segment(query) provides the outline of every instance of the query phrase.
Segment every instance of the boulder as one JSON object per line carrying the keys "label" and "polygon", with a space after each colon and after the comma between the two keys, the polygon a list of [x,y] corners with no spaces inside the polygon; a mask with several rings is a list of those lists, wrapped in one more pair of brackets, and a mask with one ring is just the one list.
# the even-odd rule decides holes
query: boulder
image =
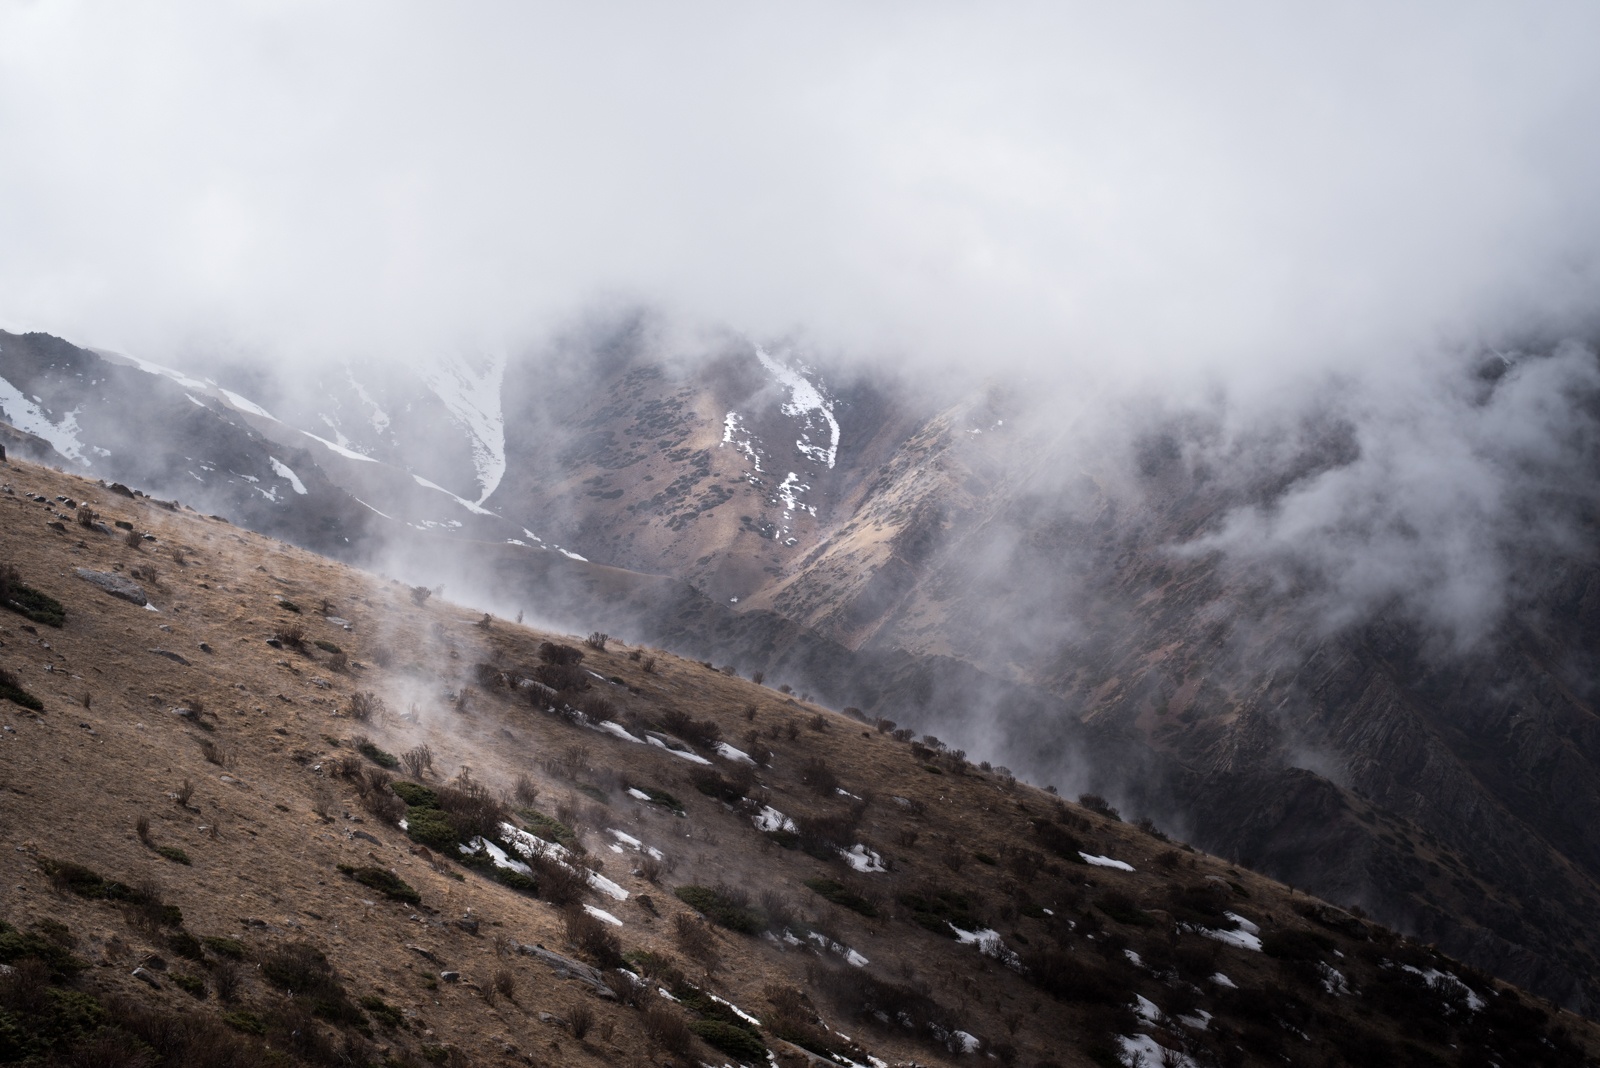
{"label": "boulder", "polygon": [[119,574],[80,568],[75,570],[79,578],[96,586],[112,596],[143,607],[149,602],[144,590],[140,585]]}

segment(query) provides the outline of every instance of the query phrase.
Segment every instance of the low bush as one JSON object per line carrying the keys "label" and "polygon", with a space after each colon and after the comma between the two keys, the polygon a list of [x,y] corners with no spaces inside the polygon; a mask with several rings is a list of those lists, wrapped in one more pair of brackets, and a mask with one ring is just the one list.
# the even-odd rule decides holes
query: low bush
{"label": "low bush", "polygon": [[620,939],[611,931],[611,925],[589,913],[579,905],[568,905],[563,914],[564,929],[567,939],[594,963],[605,970],[621,967],[625,962],[621,952]]}
{"label": "low bush", "polygon": [[1119,891],[1108,891],[1100,896],[1094,903],[1099,910],[1116,921],[1127,925],[1151,927],[1156,925],[1155,918],[1140,908],[1131,896]]}
{"label": "low bush", "polygon": [[1081,806],[1110,819],[1120,822],[1121,818],[1119,811],[1111,805],[1103,796],[1093,793],[1086,793],[1079,796],[1078,802]]}
{"label": "low bush", "polygon": [[748,896],[742,890],[722,884],[712,887],[691,884],[676,888],[674,892],[679,899],[703,914],[714,923],[740,933],[752,935],[759,934],[766,926],[765,916],[750,903]]}
{"label": "low bush", "polygon": [[967,931],[980,930],[985,926],[968,896],[960,892],[942,888],[926,888],[920,891],[901,894],[897,902],[908,911],[913,922],[935,933],[954,938],[956,934],[952,927]]}
{"label": "low bush", "polygon": [[762,1064],[766,1061],[768,1049],[755,1032],[743,1027],[712,1019],[700,1019],[689,1024],[690,1031],[718,1050],[742,1061]]}
{"label": "low bush", "polygon": [[63,627],[65,619],[65,608],[59,601],[21,582],[20,575],[13,565],[0,566],[0,605],[33,621],[57,628]]}
{"label": "low bush", "polygon": [[336,1024],[365,1024],[365,1017],[350,1000],[341,982],[323,952],[307,943],[292,943],[269,951],[261,960],[261,974],[269,983],[296,998],[302,999],[313,1014]]}
{"label": "low bush", "polygon": [[336,867],[340,872],[362,885],[374,890],[388,898],[410,904],[420,904],[421,900],[420,894],[411,886],[392,872],[375,866],[354,867],[349,865],[341,864]]}
{"label": "low bush", "polygon": [[5,669],[0,669],[0,699],[8,700],[22,707],[35,711],[43,711],[44,707],[42,701],[22,688],[15,674]]}
{"label": "low bush", "polygon": [[879,915],[879,909],[874,902],[834,879],[822,877],[805,880],[803,885],[832,903],[851,910],[868,917],[875,917]]}
{"label": "low bush", "polygon": [[222,936],[206,936],[201,939],[202,943],[215,954],[222,957],[235,960],[242,960],[245,956],[245,947],[243,943],[235,939]]}
{"label": "low bush", "polygon": [[667,708],[659,714],[657,722],[661,729],[682,739],[691,745],[703,748],[713,746],[721,740],[721,728],[715,721],[708,719],[697,719],[688,713],[678,708]]}
{"label": "low bush", "polygon": [[747,764],[739,764],[726,776],[712,768],[697,768],[690,772],[690,780],[699,792],[733,805],[749,794],[756,784],[754,768]]}
{"label": "low bush", "polygon": [[400,761],[396,756],[382,749],[368,739],[357,739],[355,749],[381,767],[391,770],[399,766]]}

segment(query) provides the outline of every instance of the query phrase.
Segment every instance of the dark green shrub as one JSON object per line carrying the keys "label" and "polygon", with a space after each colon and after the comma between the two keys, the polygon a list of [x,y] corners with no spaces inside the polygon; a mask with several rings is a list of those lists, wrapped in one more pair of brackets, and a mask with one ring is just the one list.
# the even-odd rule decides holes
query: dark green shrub
{"label": "dark green shrub", "polygon": [[373,866],[356,867],[340,864],[338,870],[362,885],[366,886],[391,899],[410,904],[420,904],[421,900],[419,893],[407,883],[392,872]]}
{"label": "dark green shrub", "polygon": [[236,939],[220,936],[207,936],[201,939],[205,946],[219,956],[234,960],[241,960],[245,957],[246,948],[244,944]]}
{"label": "dark green shrub", "polygon": [[918,892],[910,892],[900,895],[898,902],[910,912],[912,921],[933,932],[952,938],[957,937],[952,926],[968,931],[983,929],[984,924],[966,895],[957,891],[935,888]]}
{"label": "dark green shrub", "polygon": [[411,839],[442,853],[453,856],[461,842],[461,836],[456,826],[444,812],[434,808],[413,808],[407,811],[407,833]]}
{"label": "dark green shrub", "polygon": [[666,808],[681,816],[687,814],[681,801],[671,794],[661,790],[636,784],[629,784],[630,788],[646,794],[650,802]]}
{"label": "dark green shrub", "polygon": [[380,1023],[391,1028],[398,1029],[405,1027],[404,1014],[398,1009],[388,1004],[381,998],[375,995],[369,995],[361,998],[359,1004],[364,1009],[376,1020]]}
{"label": "dark green shrub", "polygon": [[324,954],[314,947],[303,943],[294,943],[271,951],[261,961],[261,974],[271,984],[306,1002],[313,1014],[336,1024],[363,1025],[366,1019],[351,1001]]}
{"label": "dark green shrub", "polygon": [[16,676],[8,670],[0,669],[0,699],[8,700],[18,705],[34,711],[43,711],[44,706],[39,699],[22,688]]}
{"label": "dark green shrub", "polygon": [[804,880],[804,885],[827,900],[835,904],[852,910],[868,917],[876,917],[879,913],[877,906],[870,900],[855,892],[836,880],[824,877]]}
{"label": "dark green shrub", "polygon": [[578,853],[585,852],[574,831],[568,826],[549,816],[530,808],[517,809],[517,814],[523,819],[525,829],[530,833],[545,840],[558,843],[569,850]]}
{"label": "dark green shrub", "polygon": [[187,959],[199,961],[204,959],[203,945],[200,940],[188,932],[180,930],[174,932],[167,937],[167,945],[178,955]]}
{"label": "dark green shrub", "polygon": [[181,973],[173,973],[171,978],[175,985],[197,999],[205,999],[209,993],[204,979],[198,976]]}
{"label": "dark green shrub", "polygon": [[192,862],[186,852],[180,848],[172,846],[156,846],[155,851],[166,859],[187,866],[191,866]]}
{"label": "dark green shrub", "polygon": [[368,739],[357,744],[357,750],[378,765],[386,769],[393,769],[399,766],[399,759],[394,755],[382,749]]}
{"label": "dark green shrub", "polygon": [[684,885],[674,891],[677,897],[719,925],[743,934],[759,934],[766,926],[765,918],[760,911],[752,906],[743,892],[724,885],[709,887],[697,885]]}
{"label": "dark green shrub", "polygon": [[1155,918],[1138,907],[1137,903],[1128,895],[1119,891],[1108,891],[1095,902],[1096,907],[1105,914],[1120,923],[1136,926],[1156,926]]}
{"label": "dark green shrub", "polygon": [[719,1020],[701,1019],[690,1023],[689,1028],[699,1037],[718,1050],[742,1061],[764,1064],[768,1051],[765,1045],[755,1033],[743,1027],[735,1026]]}
{"label": "dark green shrub", "polygon": [[22,583],[16,569],[8,565],[0,569],[0,605],[36,622],[59,628],[64,624],[65,612],[63,605],[53,598]]}
{"label": "dark green shrub", "polygon": [[34,932],[19,932],[8,924],[0,922],[0,963],[10,964],[29,958],[34,958],[42,962],[51,977],[58,980],[69,980],[88,968],[88,963],[69,952],[64,946],[53,940]]}
{"label": "dark green shrub", "polygon": [[433,790],[415,783],[407,781],[395,781],[390,783],[390,789],[411,807],[418,808],[438,808],[438,798]]}
{"label": "dark green shrub", "polygon": [[336,644],[330,641],[323,639],[316,639],[313,644],[318,648],[331,654],[339,654],[344,651]]}
{"label": "dark green shrub", "polygon": [[1334,949],[1335,943],[1333,939],[1315,932],[1288,929],[1272,931],[1262,938],[1262,950],[1268,955],[1282,960],[1295,961],[1314,960]]}
{"label": "dark green shrub", "polygon": [[254,1012],[246,1011],[239,1011],[223,1015],[222,1019],[225,1024],[239,1031],[254,1035],[265,1035],[268,1029],[267,1023]]}

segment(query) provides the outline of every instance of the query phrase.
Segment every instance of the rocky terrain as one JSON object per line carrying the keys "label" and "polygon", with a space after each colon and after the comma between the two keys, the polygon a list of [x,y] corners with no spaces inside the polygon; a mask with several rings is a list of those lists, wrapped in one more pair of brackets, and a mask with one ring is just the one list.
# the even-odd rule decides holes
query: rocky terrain
{"label": "rocky terrain", "polygon": [[[43,459],[178,499],[289,541],[424,582],[480,592],[479,602],[509,615],[525,608],[564,626],[606,629],[768,677],[833,704],[908,723],[1035,781],[1101,794],[1210,850],[1346,904],[1583,1013],[1597,1005],[1600,846],[1594,656],[1600,577],[1587,556],[1520,559],[1514,610],[1467,655],[1451,651],[1395,604],[1330,630],[1273,574],[1240,567],[1221,553],[1174,551],[1215,531],[1239,508],[1271,503],[1361,454],[1346,427],[1311,421],[1289,428],[1260,465],[1200,448],[1215,428],[1155,418],[1131,430],[1126,452],[1079,453],[1011,391],[941,398],[896,382],[810,367],[796,353],[729,341],[691,359],[658,352],[645,320],[626,320],[554,343],[553,351],[457,374],[448,388],[400,379],[383,387],[329,371],[323,408],[275,395],[279,419],[232,388],[90,352],[42,335],[0,336],[0,373],[16,395],[0,404]],[[1592,496],[1539,496],[1533,479],[1526,514],[1562,514],[1593,535]],[[398,431],[405,409],[460,428],[453,447]]]}
{"label": "rocky terrain", "polygon": [[[1102,796],[1069,802],[936,739],[851,708],[837,712],[721,668],[611,636],[544,633],[269,539],[183,506],[15,460],[0,468],[0,604],[0,861],[8,891],[0,908],[0,1061],[93,1065],[308,1064],[1185,1065],[1348,1064],[1577,1065],[1595,1062],[1600,1028],[1369,919],[1170,838],[1149,821],[1126,822]],[[1316,815],[1314,786],[1272,798],[1284,818]],[[1408,834],[1379,808],[1362,806],[1354,819]],[[1241,795],[1247,818],[1270,810]]]}

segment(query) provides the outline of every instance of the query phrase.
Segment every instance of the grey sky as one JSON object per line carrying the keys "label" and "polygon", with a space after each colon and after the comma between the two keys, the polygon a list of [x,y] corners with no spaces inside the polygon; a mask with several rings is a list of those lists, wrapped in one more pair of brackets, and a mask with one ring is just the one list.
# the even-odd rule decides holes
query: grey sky
{"label": "grey sky", "polygon": [[1175,370],[1220,369],[1242,390],[1277,388],[1283,373],[1358,363],[1378,371],[1404,353],[1581,313],[1593,287],[1600,180],[1600,69],[1592,60],[1600,9],[1589,5],[1323,5],[1315,12],[1268,5],[926,5],[438,5],[275,3],[238,4],[6,3],[0,13],[0,321],[155,357],[217,344],[280,358],[345,354],[423,358],[442,347],[514,346],[598,294],[655,301],[685,319],[762,333],[800,328],[831,347],[1035,372],[1094,365],[1170,382]]}

